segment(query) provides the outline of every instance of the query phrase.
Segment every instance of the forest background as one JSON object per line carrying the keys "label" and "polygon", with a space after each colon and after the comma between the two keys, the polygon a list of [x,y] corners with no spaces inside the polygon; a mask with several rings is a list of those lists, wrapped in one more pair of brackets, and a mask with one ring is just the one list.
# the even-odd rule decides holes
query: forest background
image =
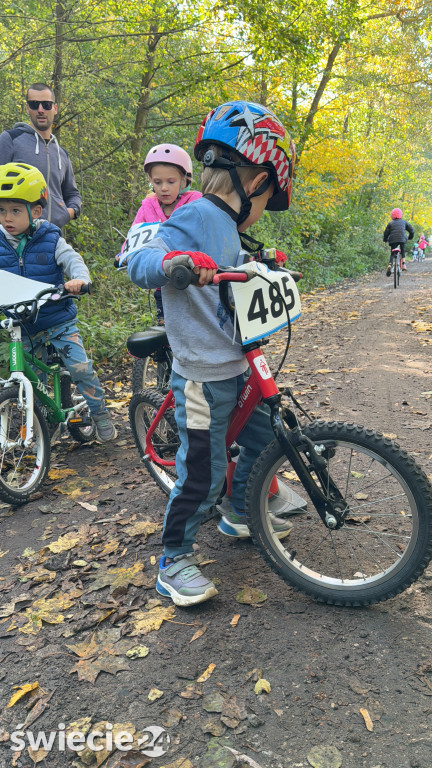
{"label": "forest background", "polygon": [[[282,214],[266,213],[250,233],[287,253],[290,267],[305,272],[304,289],[324,285],[386,265],[387,254],[381,238],[392,207],[400,206],[418,234],[432,235],[432,160],[429,119],[432,85],[431,56],[432,2],[369,2],[365,0],[278,0],[273,3],[256,0],[219,1],[123,0],[12,0],[0,13],[0,90],[2,95],[1,130],[27,118],[23,102],[27,85],[40,80],[54,86],[59,108],[55,134],[70,154],[83,200],[82,217],[66,228],[65,237],[84,255],[97,291],[80,307],[81,327],[87,346],[97,361],[119,362],[124,353],[126,336],[150,323],[148,297],[113,269],[113,258],[123,242],[118,230],[125,234],[147,189],[141,163],[150,146],[162,142],[178,143],[191,154],[199,124],[211,108],[228,99],[247,99],[268,105],[281,118],[297,145],[296,177],[291,210]],[[195,188],[199,188],[200,164],[195,164]]]}

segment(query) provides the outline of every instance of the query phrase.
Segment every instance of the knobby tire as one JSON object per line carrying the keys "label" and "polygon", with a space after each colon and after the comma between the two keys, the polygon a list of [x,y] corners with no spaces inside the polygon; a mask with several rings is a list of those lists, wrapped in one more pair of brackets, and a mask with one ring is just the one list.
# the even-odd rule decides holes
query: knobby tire
{"label": "knobby tire", "polygon": [[13,447],[6,445],[25,437],[26,431],[26,417],[25,410],[18,410],[18,388],[13,386],[0,390],[0,497],[4,502],[16,505],[24,504],[29,501],[31,495],[41,486],[45,479],[50,465],[50,437],[47,423],[38,405],[34,403],[33,426],[34,430],[33,441],[29,447],[17,446]]}
{"label": "knobby tire", "polygon": [[[246,489],[246,507],[253,540],[272,569],[292,587],[324,603],[343,606],[364,606],[380,602],[403,592],[423,573],[432,556],[432,488],[426,476],[411,457],[395,443],[381,434],[354,424],[317,420],[302,431],[322,449],[330,475],[345,499],[344,523],[339,530],[331,530],[324,525],[288,461],[278,441],[273,441],[262,453],[254,464]],[[291,516],[292,530],[287,538],[280,541],[275,537],[267,512],[268,492],[275,472],[280,480],[308,501],[307,512]],[[321,489],[329,498],[329,487]]]}

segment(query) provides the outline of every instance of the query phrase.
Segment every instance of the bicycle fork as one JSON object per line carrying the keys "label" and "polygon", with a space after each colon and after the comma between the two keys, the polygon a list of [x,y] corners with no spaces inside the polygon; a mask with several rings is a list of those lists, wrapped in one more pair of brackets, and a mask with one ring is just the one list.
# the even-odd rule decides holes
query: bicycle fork
{"label": "bicycle fork", "polygon": [[7,437],[9,431],[8,426],[8,414],[3,411],[0,418],[0,424],[1,428],[0,435],[0,445],[3,450],[9,450],[15,447],[28,447],[32,442],[34,433],[33,422],[33,417],[34,401],[32,385],[25,375],[19,371],[15,371],[8,380],[11,384],[18,383],[18,399],[17,406],[20,411],[25,411],[25,427],[21,427],[21,437],[19,441],[10,441]]}
{"label": "bicycle fork", "polygon": [[[325,450],[331,450],[331,446],[318,445],[303,434],[299,426],[296,430],[287,430],[283,422],[279,408],[279,404],[272,397],[272,402],[267,402],[271,412],[270,417],[273,430],[276,437],[284,451],[287,458],[312,501],[324,525],[331,530],[338,530],[343,524],[347,505],[343,496],[331,478],[328,472],[326,459],[322,455]],[[306,464],[299,452],[299,447],[303,449],[323,488],[327,488],[327,497],[323,492],[312,476],[310,469]]]}

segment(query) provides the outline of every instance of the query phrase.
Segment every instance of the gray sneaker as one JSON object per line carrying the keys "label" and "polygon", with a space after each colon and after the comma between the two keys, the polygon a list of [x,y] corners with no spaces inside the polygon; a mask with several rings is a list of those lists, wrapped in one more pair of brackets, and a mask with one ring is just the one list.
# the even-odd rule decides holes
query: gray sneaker
{"label": "gray sneaker", "polygon": [[117,431],[107,411],[99,414],[92,414],[92,418],[95,424],[96,430],[96,441],[99,443],[104,443],[112,440],[117,437]]}
{"label": "gray sneaker", "polygon": [[[240,512],[236,511],[228,497],[224,496],[221,503],[217,508],[221,512],[222,516],[217,526],[219,531],[228,536],[242,539],[250,537],[250,531],[246,521],[247,520],[245,512]],[[270,502],[269,504],[269,518],[273,527],[274,532],[278,539],[282,539],[289,535],[293,526],[286,518],[279,518],[270,511]]]}
{"label": "gray sneaker", "polygon": [[307,510],[307,501],[305,500],[294,491],[277,478],[278,491],[269,498],[268,507],[270,513],[276,516],[287,516],[305,513]]}
{"label": "gray sneaker", "polygon": [[196,566],[197,560],[194,555],[185,555],[177,559],[167,565],[165,563],[165,555],[161,557],[158,577],[156,587],[156,591],[160,594],[166,597],[170,597],[174,603],[179,606],[189,606],[205,601],[218,594],[217,590],[214,584],[204,576]]}

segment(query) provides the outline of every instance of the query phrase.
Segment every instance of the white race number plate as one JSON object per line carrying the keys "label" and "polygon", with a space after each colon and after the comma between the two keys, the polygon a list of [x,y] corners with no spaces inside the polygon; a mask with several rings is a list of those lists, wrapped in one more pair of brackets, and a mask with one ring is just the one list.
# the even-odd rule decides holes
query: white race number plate
{"label": "white race number plate", "polygon": [[230,283],[237,312],[238,321],[243,345],[266,337],[276,332],[288,324],[286,310],[288,310],[290,321],[294,322],[301,314],[301,304],[297,286],[293,278],[286,272],[269,270],[264,264],[257,262],[250,262],[241,267],[241,271],[253,272],[265,276],[270,283],[258,277],[244,283]]}
{"label": "white race number plate", "polygon": [[119,261],[119,266],[134,253],[147,245],[157,234],[160,224],[159,222],[147,223],[145,222],[134,225],[129,231],[126,239],[124,248]]}

